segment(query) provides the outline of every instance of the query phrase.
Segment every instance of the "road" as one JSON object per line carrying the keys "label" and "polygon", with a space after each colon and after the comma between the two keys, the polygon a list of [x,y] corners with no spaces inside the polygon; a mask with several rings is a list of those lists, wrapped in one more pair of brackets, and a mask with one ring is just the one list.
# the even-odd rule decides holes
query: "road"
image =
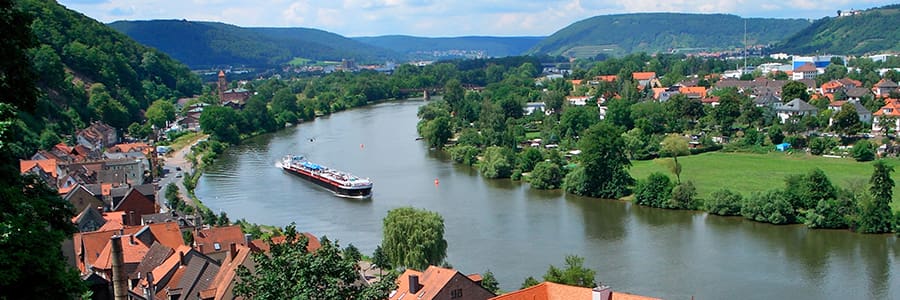
{"label": "road", "polygon": [[[187,156],[195,145],[201,140],[207,138],[206,134],[198,137],[190,144],[180,149],[175,150],[166,155],[163,166],[165,170],[168,170],[159,181],[160,188],[156,197],[162,212],[166,212],[170,209],[167,207],[165,197],[167,188],[170,183],[175,183],[179,190],[179,197],[189,205],[193,205],[192,200],[186,196],[186,190],[183,183],[184,177],[179,175],[191,174],[193,171],[193,166],[187,158]],[[179,167],[182,171],[176,171]]]}

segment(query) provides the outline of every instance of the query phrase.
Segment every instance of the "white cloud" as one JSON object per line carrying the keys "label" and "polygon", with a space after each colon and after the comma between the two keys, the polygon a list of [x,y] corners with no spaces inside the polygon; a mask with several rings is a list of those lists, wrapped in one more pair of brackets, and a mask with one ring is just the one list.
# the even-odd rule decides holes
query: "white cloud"
{"label": "white cloud", "polygon": [[125,18],[133,20],[150,19],[180,19],[216,21],[243,26],[294,26],[318,28],[348,36],[402,34],[429,36],[491,35],[548,35],[576,21],[597,15],[639,12],[671,12],[726,13],[749,17],[816,18],[833,15],[836,10],[861,9],[889,4],[888,0],[716,0],[709,1],[697,0],[510,0],[335,0],[328,1],[310,0],[270,0],[248,1],[222,0],[146,0],[60,0],[61,4],[104,22],[109,22]]}

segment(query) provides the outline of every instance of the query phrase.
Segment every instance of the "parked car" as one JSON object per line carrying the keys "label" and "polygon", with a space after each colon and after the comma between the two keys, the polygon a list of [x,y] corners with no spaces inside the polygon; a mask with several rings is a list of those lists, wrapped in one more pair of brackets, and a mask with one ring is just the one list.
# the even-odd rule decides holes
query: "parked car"
{"label": "parked car", "polygon": [[177,166],[176,169],[176,171],[182,171],[182,168],[179,166]]}

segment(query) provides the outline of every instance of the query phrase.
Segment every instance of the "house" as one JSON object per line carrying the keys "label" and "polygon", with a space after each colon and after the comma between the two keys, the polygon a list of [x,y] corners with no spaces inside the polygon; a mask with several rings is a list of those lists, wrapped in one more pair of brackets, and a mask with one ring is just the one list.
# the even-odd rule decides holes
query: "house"
{"label": "house", "polygon": [[226,251],[229,251],[228,246],[232,243],[249,247],[248,242],[244,234],[239,225],[207,228],[196,231],[194,235],[194,241],[193,248],[201,253],[217,259],[223,259]]}
{"label": "house", "polygon": [[107,222],[102,213],[97,207],[85,207],[79,214],[72,218],[72,221],[75,225],[79,233],[80,232],[90,232],[95,231],[101,228]]}
{"label": "house", "polygon": [[571,105],[579,106],[583,106],[587,104],[594,97],[590,96],[566,96],[566,101]]}
{"label": "house", "polygon": [[793,80],[810,79],[814,79],[818,74],[818,70],[816,67],[816,65],[811,62],[808,62],[794,69],[792,77]]}
{"label": "house", "polygon": [[[154,214],[159,212],[159,208],[155,200],[155,196],[152,191],[148,196],[146,191],[142,191],[138,187],[134,187],[129,189],[125,196],[120,200],[112,203],[112,211],[127,213],[127,217],[123,221],[126,226],[136,226],[141,225],[141,216],[148,214]],[[148,186],[153,189],[152,185]]]}
{"label": "house", "polygon": [[872,95],[872,91],[868,89],[860,87],[854,87],[856,88],[851,88],[846,90],[845,93],[847,97],[848,100],[852,100],[861,101],[864,97]]}
{"label": "house", "polygon": [[713,97],[708,97],[701,99],[701,103],[705,105],[709,105],[713,107],[715,107],[719,105],[719,102],[720,98],[716,96],[711,96]]}
{"label": "house", "polygon": [[57,181],[59,175],[64,173],[55,159],[47,159],[45,160],[20,160],[20,174],[24,175],[27,174],[33,174],[41,178],[45,182],[55,187],[56,179]]}
{"label": "house", "polygon": [[636,83],[637,82],[639,90],[647,87],[648,86],[651,88],[658,87],[662,87],[662,85],[658,79],[655,72],[635,72],[631,74],[633,79]]}
{"label": "house", "polygon": [[780,119],[781,123],[785,123],[789,119],[793,117],[801,117],[807,115],[815,115],[819,112],[817,108],[802,100],[798,98],[793,100],[780,106],[775,108],[775,112]]}
{"label": "house", "polygon": [[391,292],[389,298],[390,300],[411,299],[423,300],[440,299],[460,299],[485,300],[496,296],[491,292],[480,285],[481,275],[475,274],[466,276],[455,270],[433,266],[429,266],[424,272],[408,269],[397,279],[397,289]]}
{"label": "house", "polygon": [[114,145],[118,142],[118,135],[116,129],[102,122],[98,121],[94,122],[88,127],[76,133],[76,139],[78,144],[93,150],[97,150]]}
{"label": "house", "polygon": [[754,105],[758,107],[762,107],[770,109],[775,109],[783,104],[782,100],[778,97],[772,94],[768,94],[763,96],[757,97],[753,100]]}
{"label": "house", "polygon": [[151,214],[145,214],[141,216],[141,225],[173,222],[177,223],[183,232],[192,232],[198,224],[196,217],[192,215],[186,215],[180,212],[173,210],[168,211],[170,212]]}
{"label": "house", "polygon": [[128,158],[109,160],[103,162],[97,178],[99,182],[112,183],[117,185],[136,184],[144,184],[146,175],[150,175],[144,172],[149,170],[148,163],[145,156],[140,158]]}
{"label": "house", "polygon": [[868,124],[872,122],[873,114],[866,108],[857,100],[849,100],[845,101],[834,101],[829,104],[828,109],[835,112],[829,120],[829,127],[833,123],[834,117],[841,110],[843,106],[848,104],[854,107],[859,117],[860,122]]}
{"label": "house", "polygon": [[526,115],[530,115],[536,111],[539,111],[544,112],[545,115],[550,115],[552,112],[546,109],[546,105],[545,102],[527,102],[524,108],[524,114]]}
{"label": "house", "polygon": [[706,98],[707,94],[707,89],[702,86],[682,86],[678,88],[679,93],[686,95],[690,99],[701,99]]}
{"label": "house", "polygon": [[[217,261],[198,252],[185,245],[181,245],[173,248],[172,252],[162,262],[155,266],[151,263],[146,264],[144,273],[134,273],[136,283],[130,291],[130,298],[143,300],[158,299],[198,299],[201,292],[207,290],[219,272],[220,266]],[[165,253],[167,249],[162,249],[157,253]],[[153,262],[159,262],[158,258],[154,257]]]}
{"label": "house", "polygon": [[613,291],[609,286],[601,286],[592,288],[573,286],[549,282],[543,282],[537,285],[491,298],[491,300],[534,300],[538,299],[543,300],[658,300],[659,298],[650,297]]}
{"label": "house", "polygon": [[209,285],[207,289],[200,292],[200,300],[226,300],[235,299],[233,290],[237,279],[236,270],[241,266],[248,268],[252,267],[254,263],[250,256],[251,248],[242,245],[230,244],[228,253],[223,261],[222,261],[218,272]]}
{"label": "house", "polygon": [[[895,132],[900,131],[900,100],[896,99],[885,99],[885,105],[873,113],[872,130],[877,131],[891,130]],[[889,124],[894,126],[887,128],[882,128],[882,125],[889,125]]]}
{"label": "house", "polygon": [[887,78],[883,78],[877,83],[873,86],[872,91],[876,97],[880,97],[885,98],[889,97],[892,91],[898,91],[898,84],[894,82]]}
{"label": "house", "polygon": [[833,80],[825,83],[821,86],[822,93],[828,94],[832,94],[840,90],[846,91],[855,88],[862,87],[862,82],[855,80],[847,78],[837,80]]}
{"label": "house", "polygon": [[64,197],[65,200],[72,204],[76,211],[82,211],[86,208],[92,207],[95,208],[99,207],[101,208],[105,207],[102,199],[102,195],[96,194],[87,187],[87,186],[79,184],[68,192]]}

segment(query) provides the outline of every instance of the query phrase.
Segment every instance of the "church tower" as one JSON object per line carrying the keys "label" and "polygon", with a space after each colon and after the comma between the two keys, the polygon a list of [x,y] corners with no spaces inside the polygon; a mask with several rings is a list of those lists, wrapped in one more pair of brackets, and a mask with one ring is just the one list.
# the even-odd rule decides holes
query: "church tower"
{"label": "church tower", "polygon": [[225,100],[224,99],[224,93],[227,87],[227,83],[224,71],[220,70],[218,74],[218,81],[217,85],[218,91],[218,96],[220,103]]}

